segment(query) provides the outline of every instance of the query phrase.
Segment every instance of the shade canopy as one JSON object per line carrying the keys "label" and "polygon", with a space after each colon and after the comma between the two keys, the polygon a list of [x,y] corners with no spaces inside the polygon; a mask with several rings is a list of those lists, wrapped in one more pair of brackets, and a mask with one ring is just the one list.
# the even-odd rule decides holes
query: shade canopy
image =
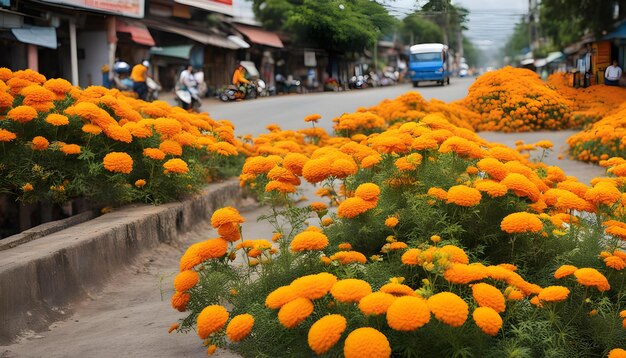
{"label": "shade canopy", "polygon": [[116,31],[119,32],[129,33],[131,35],[131,39],[136,43],[149,46],[154,46],[155,42],[146,26],[140,22],[117,18],[116,21]]}
{"label": "shade canopy", "polygon": [[57,49],[57,37],[55,28],[53,27],[26,26],[19,28],[12,28],[11,31],[17,40],[23,43],[31,44],[39,46],[53,49]]}
{"label": "shade canopy", "polygon": [[240,24],[233,24],[233,27],[247,37],[251,42],[262,45],[278,48],[285,48],[282,42],[276,33],[271,32],[258,28],[244,25]]}
{"label": "shade canopy", "polygon": [[187,60],[190,59],[190,52],[194,45],[180,45],[178,46],[156,47],[150,48],[149,53],[152,55],[164,56],[178,58]]}

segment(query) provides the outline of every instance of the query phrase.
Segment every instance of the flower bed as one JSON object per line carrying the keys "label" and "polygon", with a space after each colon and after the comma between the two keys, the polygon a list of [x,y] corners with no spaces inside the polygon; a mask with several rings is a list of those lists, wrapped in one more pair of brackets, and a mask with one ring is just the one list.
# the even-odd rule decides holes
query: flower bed
{"label": "flower bed", "polygon": [[233,175],[240,162],[237,148],[241,143],[234,137],[232,124],[225,121],[214,121],[205,114],[193,114],[159,101],[149,103],[122,95],[119,91],[93,86],[82,90],[61,79],[49,79],[31,70],[12,72],[4,67],[0,70],[0,191],[11,196],[12,201],[31,202],[65,202],[72,198],[87,197],[104,204],[114,205],[136,201],[155,203],[169,201],[196,190],[209,181],[227,175]]}
{"label": "flower bed", "polygon": [[[272,125],[269,133],[248,141],[243,148],[249,154],[239,179],[272,207],[265,219],[274,229],[273,238],[243,238],[240,230],[246,219],[232,208],[219,209],[211,218],[218,237],[192,245],[180,260],[180,272],[175,279],[172,306],[187,315],[170,330],[195,330],[212,355],[218,347],[230,347],[245,356],[310,356],[315,355],[358,357],[417,356],[594,356],[626,354],[626,335],[623,306],[626,253],[620,248],[626,236],[624,181],[626,160],[617,158],[606,161],[611,177],[595,179],[590,187],[567,176],[560,168],[532,162],[516,150],[487,142],[469,129],[454,124],[454,111],[430,114],[418,96],[411,94],[338,119],[337,126],[348,118],[353,124],[336,131],[344,135],[333,137],[314,127],[298,131],[283,131]],[[294,205],[293,195],[303,181],[319,185],[320,200],[303,208]],[[551,144],[544,141],[522,149],[550,150]],[[315,124],[319,115],[306,118]],[[245,264],[232,264],[239,257]]]}

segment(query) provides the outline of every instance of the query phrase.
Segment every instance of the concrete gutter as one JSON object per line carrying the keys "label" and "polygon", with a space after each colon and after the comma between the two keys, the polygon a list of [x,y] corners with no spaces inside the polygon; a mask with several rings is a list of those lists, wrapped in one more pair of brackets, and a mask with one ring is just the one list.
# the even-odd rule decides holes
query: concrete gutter
{"label": "concrete gutter", "polygon": [[141,251],[153,248],[162,243],[174,243],[180,234],[187,232],[200,223],[208,221],[213,211],[225,205],[236,205],[242,198],[238,180],[232,179],[224,182],[211,184],[200,194],[184,201],[157,206],[143,205],[131,205],[82,223],[47,235],[0,252],[0,345],[8,344],[25,330],[39,331],[47,329],[51,323],[70,315],[74,304],[99,288],[118,269],[129,264]]}

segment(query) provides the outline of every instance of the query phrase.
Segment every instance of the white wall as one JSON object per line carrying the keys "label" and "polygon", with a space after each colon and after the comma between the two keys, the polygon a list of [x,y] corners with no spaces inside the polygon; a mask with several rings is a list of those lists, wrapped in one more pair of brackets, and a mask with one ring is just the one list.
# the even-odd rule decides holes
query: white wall
{"label": "white wall", "polygon": [[[79,86],[86,87],[90,85],[102,85],[102,76],[101,69],[103,65],[108,63],[108,48],[106,35],[106,31],[77,31],[77,44],[79,55],[78,63],[79,79]],[[84,57],[81,59],[81,53],[84,53]]]}

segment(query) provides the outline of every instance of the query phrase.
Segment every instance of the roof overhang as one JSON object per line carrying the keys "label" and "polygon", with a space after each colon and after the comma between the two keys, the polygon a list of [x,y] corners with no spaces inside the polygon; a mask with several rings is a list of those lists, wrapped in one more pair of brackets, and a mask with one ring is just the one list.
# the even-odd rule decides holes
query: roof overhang
{"label": "roof overhang", "polygon": [[282,42],[276,33],[264,30],[260,28],[256,27],[248,26],[240,24],[231,24],[235,29],[244,35],[252,42],[257,44],[262,45],[278,48],[285,48]]}
{"label": "roof overhang", "polygon": [[31,44],[39,46],[53,49],[57,49],[57,40],[56,29],[52,27],[25,26],[18,28],[12,28],[11,31],[17,40],[23,43]]}
{"label": "roof overhang", "polygon": [[235,50],[243,47],[230,40],[224,35],[207,33],[189,29],[176,25],[164,23],[157,21],[148,19],[144,19],[144,23],[150,28],[179,35],[206,45]]}
{"label": "roof overhang", "polygon": [[222,13],[230,16],[234,16],[232,0],[173,0],[177,3],[193,7],[212,12]]}
{"label": "roof overhang", "polygon": [[155,42],[146,26],[141,22],[129,20],[121,18],[116,18],[116,31],[119,32],[129,33],[131,35],[131,39],[136,43],[148,46],[154,46]]}

